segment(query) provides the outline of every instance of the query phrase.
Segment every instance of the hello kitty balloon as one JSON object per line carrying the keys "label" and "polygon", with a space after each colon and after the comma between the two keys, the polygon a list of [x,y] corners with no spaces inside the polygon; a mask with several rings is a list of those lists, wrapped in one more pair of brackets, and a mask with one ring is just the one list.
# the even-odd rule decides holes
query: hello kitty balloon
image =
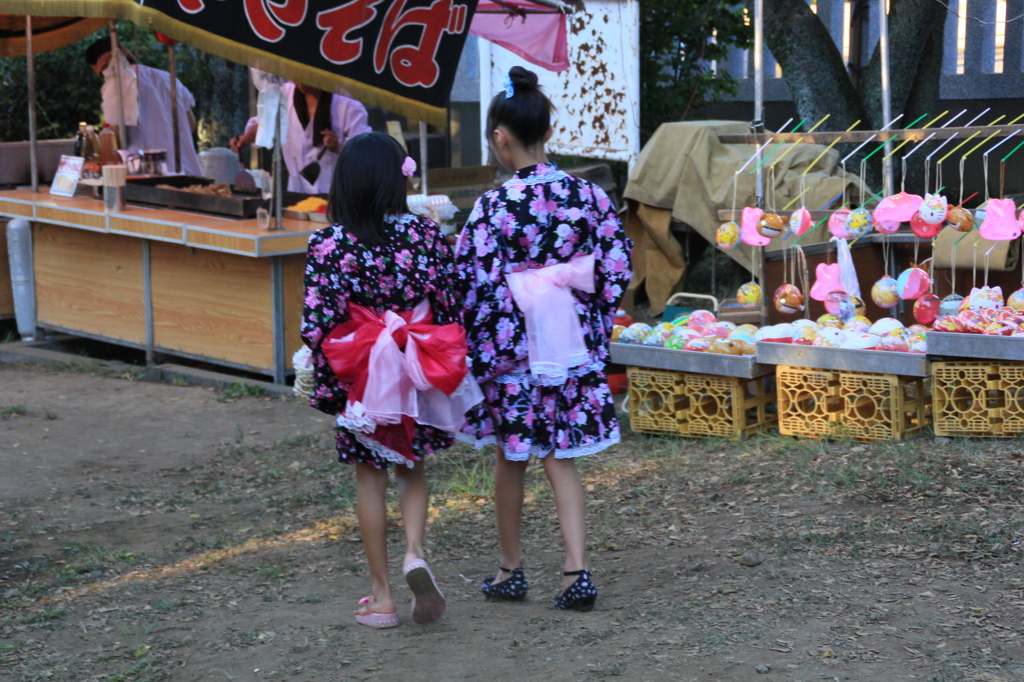
{"label": "hello kitty balloon", "polygon": [[1016,219],[1016,208],[1013,199],[990,199],[987,203],[987,208],[985,217],[980,227],[980,234],[982,238],[992,241],[1011,241],[1021,236],[1021,229]]}

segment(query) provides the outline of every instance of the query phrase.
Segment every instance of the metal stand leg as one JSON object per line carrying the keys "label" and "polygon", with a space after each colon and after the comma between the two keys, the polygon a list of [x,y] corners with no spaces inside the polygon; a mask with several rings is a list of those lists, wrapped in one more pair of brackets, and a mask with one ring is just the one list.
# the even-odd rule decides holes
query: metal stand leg
{"label": "metal stand leg", "polygon": [[285,384],[286,362],[285,335],[284,304],[284,285],[283,258],[279,256],[271,257],[272,314],[273,348],[274,376],[274,384]]}
{"label": "metal stand leg", "polygon": [[146,330],[146,362],[147,366],[151,366],[155,363],[154,340],[154,327],[152,293],[151,278],[151,257],[150,253],[151,241],[148,239],[143,239],[143,265],[144,287],[145,320]]}

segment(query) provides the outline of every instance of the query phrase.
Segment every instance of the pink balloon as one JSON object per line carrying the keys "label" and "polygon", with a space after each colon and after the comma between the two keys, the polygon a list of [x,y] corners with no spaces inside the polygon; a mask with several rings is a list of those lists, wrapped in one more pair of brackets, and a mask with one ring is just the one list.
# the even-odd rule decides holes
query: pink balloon
{"label": "pink balloon", "polygon": [[911,268],[902,272],[897,280],[897,289],[901,297],[905,300],[916,300],[926,293],[931,283],[930,279],[927,272],[920,268]]}
{"label": "pink balloon", "polygon": [[938,296],[934,294],[927,294],[918,298],[913,307],[913,313],[916,320],[920,323],[925,325],[929,325],[933,323],[938,315],[940,300]]}
{"label": "pink balloon", "polygon": [[828,220],[828,227],[832,235],[838,238],[846,238],[850,236],[846,225],[847,217],[851,211],[847,208],[841,208],[832,213]]}
{"label": "pink balloon", "polygon": [[805,208],[800,208],[793,212],[790,218],[789,225],[791,231],[797,236],[801,236],[810,230],[813,224],[810,213]]}
{"label": "pink balloon", "polygon": [[908,222],[919,209],[923,201],[922,196],[905,193],[901,191],[899,194],[883,199],[873,213],[873,218],[876,223]]}
{"label": "pink balloon", "polygon": [[740,226],[740,238],[743,243],[754,246],[764,246],[770,243],[770,239],[761,235],[756,228],[758,222],[764,213],[761,209],[749,207],[743,208]]}
{"label": "pink balloon", "polygon": [[1021,227],[1015,218],[1016,208],[1013,199],[990,199],[986,205],[986,215],[980,227],[980,234],[982,238],[992,241],[1008,241],[1016,239],[1022,235]]}
{"label": "pink balloon", "polygon": [[918,212],[911,217],[910,224],[912,232],[918,237],[922,239],[931,239],[935,237],[942,228],[942,222],[932,224],[924,221]]}
{"label": "pink balloon", "polygon": [[841,266],[837,263],[830,264],[820,263],[816,268],[816,280],[810,291],[810,297],[818,301],[825,301],[830,292],[840,291],[845,293],[845,289],[841,282]]}

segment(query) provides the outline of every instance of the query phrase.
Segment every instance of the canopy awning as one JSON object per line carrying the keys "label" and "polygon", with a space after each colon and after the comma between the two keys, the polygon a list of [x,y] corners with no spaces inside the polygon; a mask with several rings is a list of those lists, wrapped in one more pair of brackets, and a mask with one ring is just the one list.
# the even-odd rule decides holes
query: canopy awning
{"label": "canopy awning", "polygon": [[[47,16],[36,19],[33,23],[33,52],[39,53],[61,48],[83,39],[103,27],[107,21],[103,19]],[[25,17],[21,15],[0,15],[0,57],[25,56]]]}
{"label": "canopy awning", "polygon": [[[476,5],[476,0],[231,0],[212,2],[207,0],[4,0],[2,18],[14,20],[17,14],[51,18],[124,19],[227,59],[330,91],[342,87],[366,106],[378,106],[411,118],[443,127],[447,122],[447,104],[464,42]],[[97,29],[98,23],[80,37]]]}

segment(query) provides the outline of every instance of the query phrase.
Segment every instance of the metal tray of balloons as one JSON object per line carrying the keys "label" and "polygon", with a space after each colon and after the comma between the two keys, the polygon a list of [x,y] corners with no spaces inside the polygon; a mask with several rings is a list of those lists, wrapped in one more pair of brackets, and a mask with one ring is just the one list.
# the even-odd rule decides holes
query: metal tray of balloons
{"label": "metal tray of balloons", "polygon": [[670,349],[632,344],[610,343],[612,362],[618,364],[692,373],[735,377],[752,379],[774,374],[776,368],[758,362],[755,355],[739,356],[705,352]]}
{"label": "metal tray of balloons", "polygon": [[[757,345],[757,362],[769,365],[785,365],[827,370],[865,372],[896,375],[925,377],[931,374],[930,363],[926,355],[922,353],[858,349],[828,348],[786,343],[759,341]],[[936,334],[928,334],[929,353],[932,353],[931,342]]]}
{"label": "metal tray of balloons", "polygon": [[1020,361],[1024,361],[1024,338],[993,335],[938,332],[928,332],[928,355],[934,357],[969,358]]}

